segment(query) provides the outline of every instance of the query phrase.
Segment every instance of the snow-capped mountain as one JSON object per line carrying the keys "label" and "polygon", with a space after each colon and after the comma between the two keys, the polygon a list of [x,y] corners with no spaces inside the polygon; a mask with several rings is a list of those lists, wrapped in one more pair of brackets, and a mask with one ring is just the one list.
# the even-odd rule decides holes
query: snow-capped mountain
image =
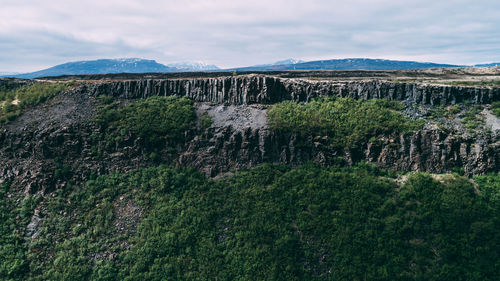
{"label": "snow-capped mountain", "polygon": [[157,73],[172,72],[179,72],[178,69],[166,66],[162,64],[158,63],[154,60],[148,60],[136,58],[124,58],[122,59],[104,59],[85,61],[70,62],[58,65],[47,69],[29,73],[13,75],[14,77],[25,78],[33,78],[51,76],[67,75],[90,74],[123,73],[144,73],[153,72]]}
{"label": "snow-capped mountain", "polygon": [[179,63],[175,63],[167,64],[168,68],[169,67],[175,68],[181,71],[206,71],[219,70],[220,68],[214,65],[210,65],[203,62],[181,62]]}
{"label": "snow-capped mountain", "polygon": [[303,60],[299,60],[291,58],[289,59],[283,60],[275,62],[272,64],[270,65],[291,65],[305,62]]}

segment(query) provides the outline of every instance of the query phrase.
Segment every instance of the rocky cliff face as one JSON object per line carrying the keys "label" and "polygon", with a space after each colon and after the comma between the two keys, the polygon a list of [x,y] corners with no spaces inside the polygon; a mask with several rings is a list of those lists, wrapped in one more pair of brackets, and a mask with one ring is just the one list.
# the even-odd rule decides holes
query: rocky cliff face
{"label": "rocky cliff face", "polygon": [[[259,76],[234,77],[202,79],[150,80],[120,81],[89,83],[82,87],[62,94],[26,113],[13,122],[0,128],[0,178],[2,182],[8,180],[26,192],[37,192],[66,185],[68,181],[82,182],[94,176],[116,170],[129,170],[160,163],[194,167],[209,176],[217,176],[232,170],[250,168],[266,162],[297,165],[311,160],[326,166],[342,160],[349,164],[364,160],[385,168],[408,171],[426,171],[438,173],[461,167],[467,175],[499,170],[500,152],[500,139],[494,131],[475,135],[462,134],[458,131],[440,129],[430,124],[420,131],[400,135],[381,137],[353,151],[337,151],[328,146],[328,139],[320,136],[301,139],[294,135],[280,134],[268,129],[266,111],[270,105],[283,100],[306,101],[319,96],[338,96],[362,99],[383,98],[402,101],[409,105],[446,105],[464,102],[480,104],[487,104],[500,99],[500,89],[422,85],[376,81],[342,82],[310,81]],[[117,142],[114,150],[96,158],[91,149],[99,144],[92,140],[92,135],[98,128],[89,121],[93,117],[98,103],[96,97],[102,95],[109,95],[125,100],[158,95],[173,95],[186,96],[196,101],[197,115],[209,114],[214,122],[209,128],[198,128],[189,133],[188,141],[177,144],[175,151],[163,149],[159,158],[153,159],[133,140]]]}
{"label": "rocky cliff face", "polygon": [[253,75],[252,76],[208,78],[202,79],[185,79],[141,80],[106,82],[95,84],[88,86],[83,90],[93,95],[100,95],[104,94],[127,99],[134,98],[144,98],[150,96],[166,96],[171,95],[186,96],[198,102],[207,102],[230,105],[271,104],[285,100],[293,100],[298,102],[307,101],[320,96],[328,96],[349,97],[357,99],[364,99],[381,98],[408,102],[413,104],[434,105],[447,105],[465,102],[485,104],[500,100],[500,88],[484,88],[432,85],[392,82],[378,80],[362,81],[312,81],[300,79],[274,77]]}
{"label": "rocky cliff face", "polygon": [[24,80],[12,78],[0,78],[0,91],[2,91],[13,90],[22,86],[25,85],[32,83],[30,80]]}
{"label": "rocky cliff face", "polygon": [[466,136],[461,136],[455,133],[445,133],[442,129],[428,127],[418,131],[397,136],[387,137],[382,137],[360,148],[348,151],[341,151],[331,148],[326,137],[311,137],[307,139],[301,139],[294,135],[278,134],[265,127],[249,127],[242,129],[235,129],[229,126],[212,128],[202,137],[193,139],[189,144],[187,150],[182,153],[178,160],[178,164],[196,167],[210,176],[215,176],[232,169],[240,169],[249,168],[264,162],[298,165],[309,161],[313,161],[325,166],[331,165],[342,158],[349,165],[363,160],[384,168],[405,171],[425,171],[433,173],[441,173],[461,169],[468,175],[485,173],[491,171],[497,171],[500,160],[500,144],[498,136],[486,135],[478,137]]}

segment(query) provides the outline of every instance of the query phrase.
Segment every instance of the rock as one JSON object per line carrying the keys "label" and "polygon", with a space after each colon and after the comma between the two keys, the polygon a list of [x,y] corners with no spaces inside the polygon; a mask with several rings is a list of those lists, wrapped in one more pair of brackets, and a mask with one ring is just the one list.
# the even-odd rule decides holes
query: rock
{"label": "rock", "polygon": [[[161,163],[171,165],[195,167],[208,176],[215,177],[234,170],[251,168],[263,163],[276,163],[299,165],[308,161],[314,161],[324,166],[333,165],[341,155],[346,163],[353,164],[359,161],[367,161],[384,168],[407,171],[424,171],[439,173],[462,167],[467,175],[497,171],[500,158],[500,142],[498,135],[483,134],[472,136],[454,131],[445,132],[436,127],[428,127],[412,133],[382,137],[355,150],[341,151],[331,148],[327,137],[315,136],[308,139],[301,139],[295,135],[280,133],[270,130],[267,125],[267,110],[271,104],[285,100],[307,101],[319,96],[338,96],[362,99],[383,98],[402,101],[407,105],[420,104],[428,106],[463,102],[478,103],[489,103],[500,99],[500,89],[444,86],[389,82],[376,80],[366,81],[313,81],[257,75],[246,76],[190,79],[170,79],[115,81],[100,81],[57,96],[27,112],[11,123],[0,127],[0,182],[11,180],[12,186],[27,193],[47,192],[70,181],[76,184],[84,182],[90,178],[116,170],[124,172]],[[98,158],[92,152],[96,145],[90,137],[100,130],[91,122],[97,107],[96,97],[100,95],[112,95],[121,99],[132,99],[158,95],[171,95],[186,96],[196,101],[196,111],[198,115],[208,114],[214,121],[209,128],[196,128],[186,133],[185,141],[171,145],[176,149],[159,148],[159,157],[153,161],[137,139],[126,139]],[[61,164],[70,167],[68,175],[62,178],[55,178],[56,171]],[[32,226],[37,226],[35,217]]]}
{"label": "rock", "polygon": [[95,96],[102,95],[108,95],[126,99],[141,98],[152,96],[185,96],[199,102],[206,102],[229,105],[271,104],[285,100],[302,101],[309,101],[314,98],[323,96],[349,97],[362,100],[378,98],[401,101],[411,104],[434,105],[449,105],[466,102],[477,104],[485,104],[500,100],[500,88],[480,88],[393,82],[379,80],[357,81],[311,81],[303,79],[289,78],[282,78],[260,75],[249,75],[246,76],[188,79],[168,79],[101,82],[83,87],[82,92]]}
{"label": "rock", "polygon": [[39,236],[39,227],[42,222],[42,220],[39,216],[39,212],[38,209],[36,209],[34,214],[31,219],[30,223],[28,224],[26,228],[26,232],[25,236],[26,238],[35,239]]}

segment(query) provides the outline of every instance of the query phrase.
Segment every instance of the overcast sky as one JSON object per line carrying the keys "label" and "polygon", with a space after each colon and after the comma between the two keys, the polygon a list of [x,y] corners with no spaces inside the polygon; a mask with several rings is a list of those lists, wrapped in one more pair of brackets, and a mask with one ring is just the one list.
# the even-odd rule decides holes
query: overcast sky
{"label": "overcast sky", "polygon": [[394,0],[255,0],[249,1],[227,0],[102,0],[0,0],[0,71],[13,71],[24,72],[37,70],[70,61],[104,58],[138,57],[156,60],[161,63],[188,61],[201,61],[223,67],[247,66],[291,58],[307,60],[354,57],[361,57],[431,61],[440,63],[469,64],[500,61],[500,0],[424,0],[416,1]]}

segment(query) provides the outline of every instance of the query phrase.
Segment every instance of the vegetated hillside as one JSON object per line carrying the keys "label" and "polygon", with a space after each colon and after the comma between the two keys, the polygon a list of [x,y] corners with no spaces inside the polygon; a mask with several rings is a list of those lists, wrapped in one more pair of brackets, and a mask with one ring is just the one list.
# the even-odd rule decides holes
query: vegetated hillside
{"label": "vegetated hillside", "polygon": [[499,274],[500,234],[495,227],[500,221],[499,131],[500,98],[497,88],[428,85],[385,81],[323,81],[254,76],[237,77],[112,81],[49,81],[0,80],[0,117],[4,120],[0,127],[0,280],[404,280],[495,280]]}
{"label": "vegetated hillside", "polygon": [[479,191],[466,179],[452,174],[435,178],[427,174],[414,174],[399,182],[393,174],[367,166],[321,168],[312,164],[295,168],[267,165],[223,179],[208,180],[195,171],[171,169],[161,166],[125,173],[114,173],[92,179],[82,186],[67,186],[47,195],[10,196],[8,184],[2,185],[2,265],[0,273],[8,279],[23,280],[271,280],[495,280],[499,273],[499,235],[495,225],[499,223],[498,176],[480,177]]}

